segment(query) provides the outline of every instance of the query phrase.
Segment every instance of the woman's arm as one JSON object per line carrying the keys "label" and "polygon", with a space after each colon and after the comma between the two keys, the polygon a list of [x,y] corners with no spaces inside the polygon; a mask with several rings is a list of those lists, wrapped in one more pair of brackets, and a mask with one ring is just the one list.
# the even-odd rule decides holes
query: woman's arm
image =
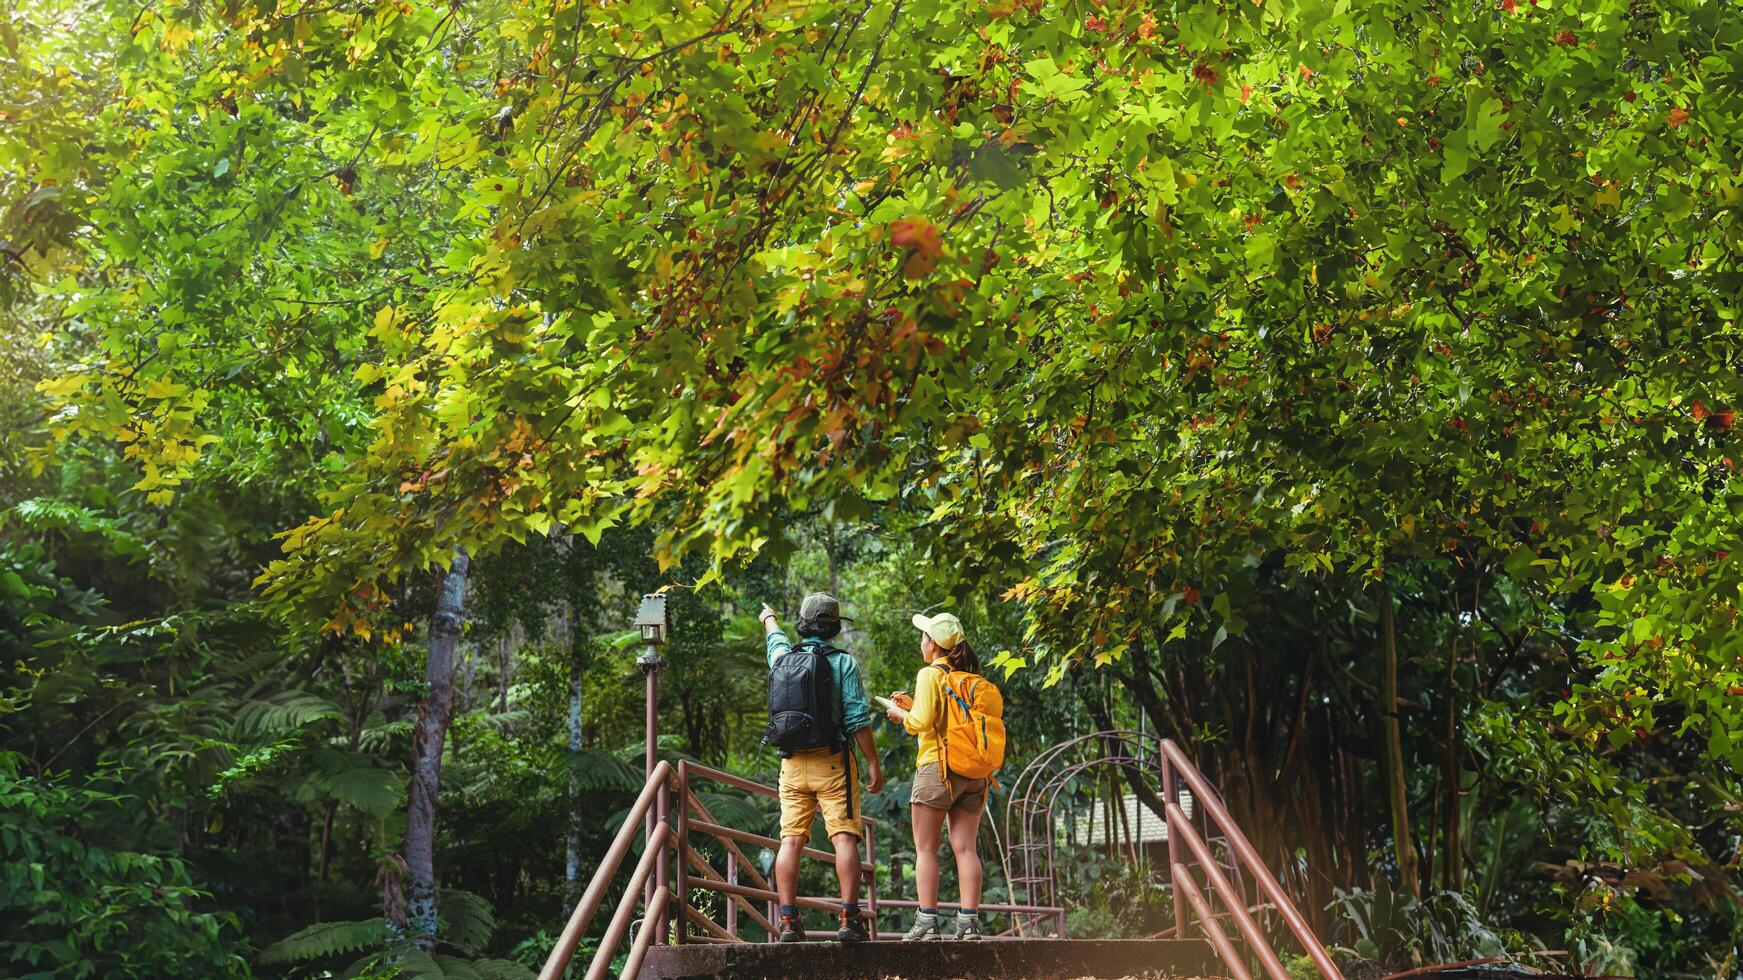
{"label": "woman's arm", "polygon": [[905,713],[902,722],[905,729],[908,733],[917,735],[935,729],[938,707],[937,701],[938,675],[935,668],[928,666],[922,668],[916,676],[913,707]]}

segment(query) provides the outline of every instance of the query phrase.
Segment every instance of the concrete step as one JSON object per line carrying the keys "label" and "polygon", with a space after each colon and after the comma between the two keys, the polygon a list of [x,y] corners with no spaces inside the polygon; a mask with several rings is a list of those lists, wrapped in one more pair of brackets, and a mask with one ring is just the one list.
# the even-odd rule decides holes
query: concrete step
{"label": "concrete step", "polygon": [[832,980],[952,980],[958,978],[977,980],[1077,980],[1083,978],[1170,977],[1215,977],[1221,973],[1207,944],[1194,940],[989,939],[977,942],[942,941],[913,943],[882,941],[847,947],[834,942],[782,944],[719,944],[652,947],[639,976],[645,980],[700,980],[704,978]]}

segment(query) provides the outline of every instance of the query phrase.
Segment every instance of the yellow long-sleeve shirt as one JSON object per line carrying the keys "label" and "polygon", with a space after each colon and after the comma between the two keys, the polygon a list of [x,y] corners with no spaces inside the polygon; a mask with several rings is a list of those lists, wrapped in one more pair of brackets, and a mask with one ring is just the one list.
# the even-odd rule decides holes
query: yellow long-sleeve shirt
{"label": "yellow long-sleeve shirt", "polygon": [[913,704],[904,720],[904,729],[919,738],[916,767],[942,762],[943,737],[948,723],[945,707],[947,703],[946,672],[928,664],[917,672],[913,689]]}

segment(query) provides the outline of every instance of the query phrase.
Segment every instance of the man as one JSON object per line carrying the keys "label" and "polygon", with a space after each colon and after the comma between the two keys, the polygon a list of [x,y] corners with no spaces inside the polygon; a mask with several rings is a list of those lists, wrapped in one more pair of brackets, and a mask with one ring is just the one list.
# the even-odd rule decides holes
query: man
{"label": "man", "polygon": [[[771,741],[782,748],[779,790],[782,841],[775,865],[776,889],[780,906],[779,941],[797,942],[805,939],[796,904],[802,850],[809,840],[814,816],[821,810],[826,830],[833,844],[842,905],[837,940],[847,944],[868,940],[868,927],[859,910],[861,813],[859,769],[852,747],[855,742],[870,768],[867,791],[875,793],[882,789],[883,777],[871,729],[873,717],[856,660],[828,642],[841,632],[840,605],[832,595],[817,592],[804,598],[795,630],[801,639],[797,647],[780,627],[774,610],[765,604],[759,616],[765,628],[767,657],[771,672]],[[802,716],[799,711],[779,711],[783,697],[803,699],[791,690],[814,681],[818,699],[830,702],[805,712],[797,724],[776,715]],[[787,745],[815,745],[790,749]],[[805,674],[815,668],[815,678]]]}

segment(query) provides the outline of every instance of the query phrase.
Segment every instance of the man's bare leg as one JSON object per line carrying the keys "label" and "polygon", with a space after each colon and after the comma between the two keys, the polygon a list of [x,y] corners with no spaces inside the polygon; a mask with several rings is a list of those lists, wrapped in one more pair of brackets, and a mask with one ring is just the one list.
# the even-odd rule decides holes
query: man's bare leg
{"label": "man's bare leg", "polygon": [[792,906],[796,904],[802,851],[806,843],[806,838],[798,836],[787,836],[782,839],[775,864],[776,889],[779,903],[784,906]]}
{"label": "man's bare leg", "polygon": [[841,901],[845,904],[857,904],[860,890],[861,862],[859,847],[859,837],[850,833],[842,832],[832,836],[835,852],[835,865],[839,881]]}

